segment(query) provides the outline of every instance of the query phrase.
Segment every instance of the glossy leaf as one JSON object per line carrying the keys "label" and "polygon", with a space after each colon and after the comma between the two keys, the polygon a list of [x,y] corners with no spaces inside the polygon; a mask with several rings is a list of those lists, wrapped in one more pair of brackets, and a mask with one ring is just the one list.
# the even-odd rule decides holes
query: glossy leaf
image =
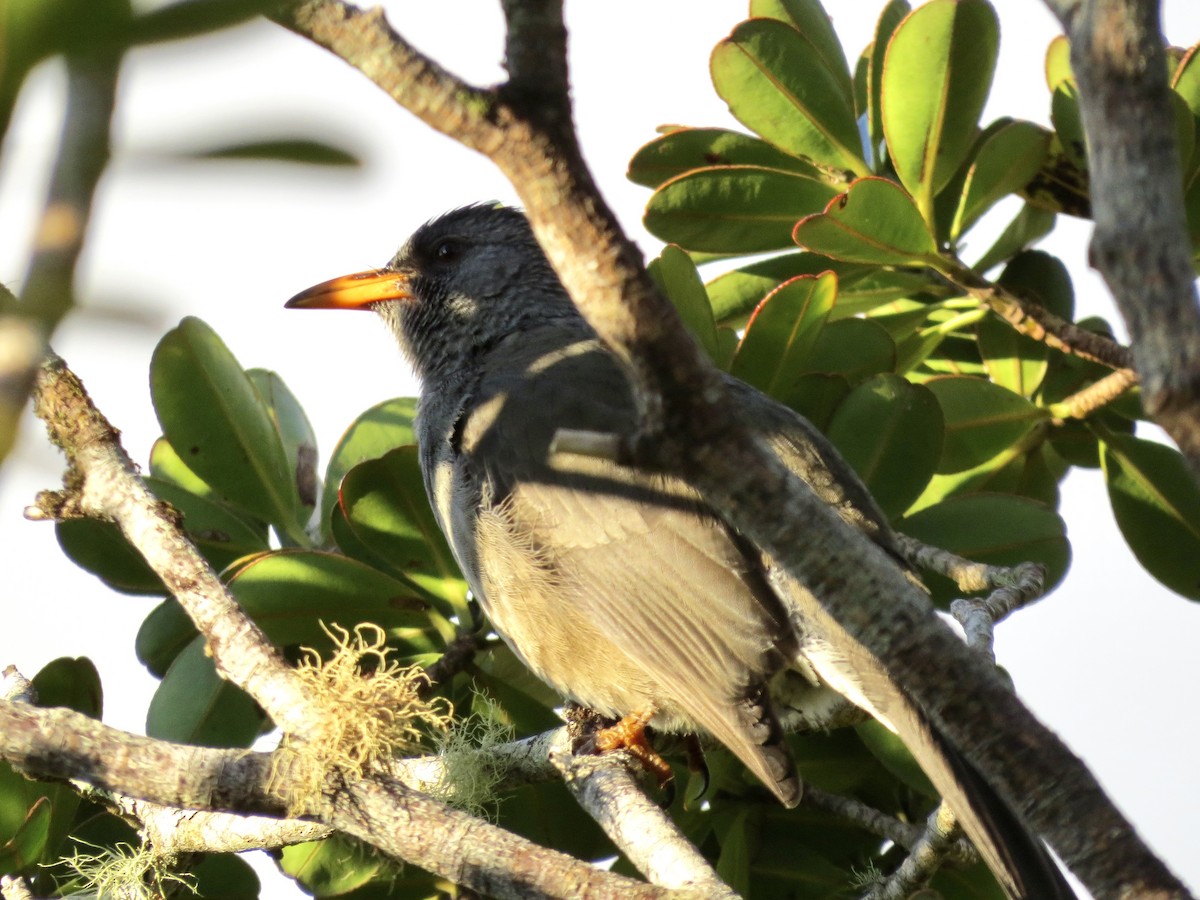
{"label": "glossy leaf", "polygon": [[1048,366],[1049,351],[1046,344],[1019,333],[1010,325],[994,314],[977,325],[977,345],[990,379],[995,383],[1017,394],[1027,397],[1032,396],[1044,377]]}
{"label": "glossy leaf", "polygon": [[[878,322],[863,318],[848,318],[826,323],[819,333],[809,356],[808,365],[815,372],[841,375],[852,383],[857,383],[877,374],[893,371],[896,363],[896,346],[890,335]],[[838,297],[839,306],[842,298]]]}
{"label": "glossy leaf", "polygon": [[221,339],[201,320],[189,317],[163,337],[155,351],[151,367],[151,390],[155,409],[166,438],[193,471],[223,495],[286,532],[303,537],[297,525],[298,497],[282,439],[261,396]]}
{"label": "glossy leaf", "polygon": [[765,298],[752,315],[731,364],[731,373],[772,396],[778,397],[789,385],[789,380],[809,369],[807,358],[836,298],[837,277],[831,272],[816,276],[800,276],[785,283]]}
{"label": "glossy leaf", "polygon": [[973,141],[977,123],[990,88],[998,50],[998,24],[994,10],[985,0],[932,0],[913,11],[897,28],[888,46],[881,83],[882,120],[889,153],[899,178],[915,199],[918,207],[928,215],[935,195],[945,186],[963,161]]}
{"label": "glossy leaf", "polygon": [[766,295],[785,281],[800,275],[817,275],[826,271],[833,271],[838,276],[840,289],[847,280],[868,271],[863,267],[842,263],[817,254],[801,252],[794,252],[762,259],[722,274],[710,281],[706,286],[715,319],[720,323],[740,326]]}
{"label": "glossy leaf", "polygon": [[151,476],[176,485],[195,495],[202,497],[210,497],[214,495],[213,488],[191,470],[178,454],[165,437],[159,437],[152,445],[149,462],[149,469]]}
{"label": "glossy leaf", "polygon": [[346,473],[361,462],[380,457],[396,447],[415,443],[413,427],[417,402],[415,398],[395,398],[375,405],[358,416],[343,435],[334,449],[327,467],[321,504],[322,533],[328,538],[330,513],[337,503],[338,490]]}
{"label": "glossy leaf", "polygon": [[1189,599],[1200,600],[1200,492],[1181,454],[1171,447],[1131,436],[1110,434],[1101,442],[1101,460],[1114,515],[1125,539],[1144,568],[1161,583]]}
{"label": "glossy leaf", "polygon": [[1039,250],[1023,251],[1011,259],[997,280],[1007,290],[1024,298],[1036,301],[1052,313],[1066,320],[1073,320],[1075,303],[1071,276],[1065,265],[1056,257]]}
{"label": "glossy leaf", "polygon": [[81,568],[99,577],[112,589],[122,593],[135,594],[166,594],[167,590],[138,553],[131,547],[115,524],[92,519],[70,519],[55,523],[55,532],[60,548],[69,559]]}
{"label": "glossy leaf", "polygon": [[831,319],[841,319],[868,313],[889,302],[920,296],[932,300],[948,297],[957,290],[927,270],[911,270],[877,267],[865,269],[852,270],[849,274],[839,279],[839,290],[838,301],[831,315]]}
{"label": "glossy leaf", "polygon": [[250,697],[217,674],[202,638],[197,637],[176,657],[154,693],[147,713],[146,732],[149,737],[193,745],[215,747],[248,747],[258,735],[263,719],[262,713]]}
{"label": "glossy leaf", "polygon": [[353,469],[343,481],[340,502],[350,527],[358,537],[408,579],[449,605],[465,624],[469,619],[465,604],[466,585],[428,503],[418,462],[418,452],[416,446],[405,446],[389,452],[382,458],[363,463]]}
{"label": "glossy leaf", "polygon": [[174,597],[169,597],[153,609],[142,622],[135,639],[135,651],[138,659],[155,677],[162,678],[174,660],[192,641],[198,634],[191,620]]}
{"label": "glossy leaf", "polygon": [[65,707],[96,719],[100,719],[103,711],[103,693],[99,674],[94,663],[86,657],[60,657],[47,664],[33,677],[32,683],[39,707]]}
{"label": "glossy leaf", "polygon": [[772,18],[789,24],[799,32],[811,48],[810,52],[819,56],[825,68],[841,86],[847,100],[852,99],[853,91],[850,72],[843,47],[835,31],[830,17],[818,0],[751,0],[748,15],[752,18]]}
{"label": "glossy leaf", "polygon": [[819,177],[812,164],[780,150],[759,138],[739,132],[716,128],[677,128],[642,146],[630,161],[627,176],[632,182],[654,189],[675,177],[696,169],[724,166],[748,166],[795,171],[807,177]]}
{"label": "glossy leaf", "polygon": [[912,7],[906,0],[890,0],[880,14],[876,24],[873,41],[870,47],[869,72],[869,94],[868,129],[873,152],[878,153],[886,139],[884,134],[881,103],[882,83],[887,47],[897,27],[911,13]]}
{"label": "glossy leaf", "polygon": [[145,479],[146,486],[160,499],[169,503],[183,516],[183,527],[198,549],[214,568],[220,570],[239,557],[263,551],[269,548],[266,530],[251,523],[227,506],[213,499],[198,496],[174,484],[151,477]]}
{"label": "glossy leaf", "polygon": [[753,19],[740,23],[713,51],[710,66],[714,86],[736,119],[780,149],[823,165],[865,176],[868,170],[862,156],[847,73],[830,71],[819,50],[805,36],[785,23],[769,19]]}
{"label": "glossy leaf", "polygon": [[950,232],[951,240],[955,241],[1001,198],[1026,186],[1042,168],[1051,140],[1050,133],[1030,122],[1014,121],[1000,128],[983,142],[968,169]]}
{"label": "glossy leaf", "polygon": [[325,643],[320,622],[351,628],[363,622],[372,622],[390,633],[431,630],[434,636],[420,638],[410,649],[418,653],[438,649],[438,633],[444,641],[453,636],[454,628],[430,606],[413,586],[359,562],[337,554],[318,551],[292,550],[260,555],[237,570],[229,580],[229,588],[240,603],[274,642],[281,645],[304,643],[314,645]]}
{"label": "glossy leaf", "polygon": [[315,433],[302,406],[280,376],[274,372],[258,368],[247,370],[247,374],[263,399],[281,437],[302,508],[298,524],[304,525],[316,504],[320,491],[320,478],[317,472],[317,441]]}
{"label": "glossy leaf", "polygon": [[1012,391],[982,379],[962,376],[948,376],[931,379],[927,384],[941,405],[945,422],[945,440],[941,460],[937,468],[938,473],[952,473],[972,468],[995,456],[1021,438],[1039,422],[1047,417],[1048,413]]}
{"label": "glossy leaf", "polygon": [[383,864],[382,858],[361,842],[340,834],[336,834],[328,839],[303,843],[282,848],[278,863],[283,872],[295,880],[315,897],[331,897],[350,892],[366,884],[379,873]]}
{"label": "glossy leaf", "polygon": [[[944,548],[972,560],[998,565],[1013,565],[1025,561],[1039,562],[1047,566],[1046,589],[1050,590],[1063,578],[1070,560],[1070,547],[1065,534],[1065,525],[1054,510],[1037,501],[1011,495],[978,493],[949,499],[908,516],[896,524],[897,530],[930,544]],[[937,575],[927,575],[925,580],[937,604],[943,605],[962,593],[947,580]]]}
{"label": "glossy leaf", "polygon": [[721,253],[745,253],[784,249],[792,246],[791,230],[801,216],[824,207],[837,190],[820,179],[794,172],[751,166],[720,166],[690,171],[663,184],[650,198],[644,218],[645,229],[665,242],[674,243],[688,250]]}
{"label": "glossy leaf", "polygon": [[919,496],[936,469],[942,451],[943,429],[941,409],[928,389],[892,374],[880,374],[862,383],[851,392],[838,408],[829,424],[827,435],[863,480],[886,514],[893,516],[900,514]]}
{"label": "glossy leaf", "polygon": [[675,307],[685,326],[711,359],[719,365],[723,365],[722,350],[707,292],[695,266],[686,252],[674,245],[667,245],[659,256],[648,265],[648,272]]}
{"label": "glossy leaf", "polygon": [[842,261],[884,265],[925,265],[936,256],[937,248],[933,237],[909,195],[898,185],[887,179],[873,177],[856,180],[845,193],[831,200],[823,212],[805,217],[796,225],[792,235],[795,243],[810,250]]}

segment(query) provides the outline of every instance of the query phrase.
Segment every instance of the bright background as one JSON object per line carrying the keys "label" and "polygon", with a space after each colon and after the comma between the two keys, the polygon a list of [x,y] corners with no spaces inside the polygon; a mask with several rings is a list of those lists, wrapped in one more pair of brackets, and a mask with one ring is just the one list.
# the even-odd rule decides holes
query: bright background
{"label": "bright background", "polygon": [[[281,304],[296,291],[329,277],[381,264],[418,224],[449,207],[490,198],[515,203],[515,193],[486,160],[425,128],[344,63],[274,25],[257,22],[210,38],[137,50],[128,57],[120,89],[113,164],[102,182],[81,271],[79,308],[57,334],[54,345],[84,380],[98,405],[123,432],[126,448],[143,464],[158,430],[149,401],[147,371],[155,341],[184,315],[200,315],[223,337],[243,365],[275,369],[305,405],[326,454],[356,414],[381,399],[414,392],[414,384],[384,329],[367,316],[284,312]],[[998,629],[997,652],[1028,704],[1086,761],[1145,838],[1194,889],[1200,890],[1194,818],[1200,799],[1194,748],[1200,743],[1200,608],[1166,591],[1139,568],[1115,527],[1099,472],[1075,472],[1064,485],[1062,506],[1075,552],[1066,585]],[[661,246],[639,227],[647,192],[623,179],[627,160],[663,123],[736,126],[711,88],[706,69],[710,50],[745,14],[745,3],[684,0],[568,2],[576,110],[585,154],[607,199],[649,258]],[[107,695],[105,720],[138,732],[155,682],[133,658],[133,636],[154,601],[115,595],[61,557],[50,525],[24,522],[21,512],[37,491],[60,481],[62,463],[30,416],[14,455],[0,472],[0,545],[5,553],[0,594],[0,667],[13,662],[28,677],[57,655],[89,655],[100,669]],[[24,93],[0,165],[0,280],[19,290],[60,124],[64,78],[57,65],[39,69]],[[478,84],[502,79],[502,19],[495,0],[444,0],[434,3],[384,2],[394,27],[451,69]],[[1006,114],[1048,124],[1049,104],[1040,62],[1057,25],[1037,0],[1003,0],[1000,66],[984,121]],[[173,160],[173,153],[301,131],[353,148],[366,162],[359,170]],[[1043,248],[1061,256],[1074,273],[1078,313],[1118,319],[1103,284],[1085,266],[1088,224],[1064,219]],[[827,2],[851,60],[868,41],[882,0]],[[1165,0],[1164,32],[1178,46],[1200,41],[1200,8],[1191,0]],[[292,895],[277,881],[263,896]]]}

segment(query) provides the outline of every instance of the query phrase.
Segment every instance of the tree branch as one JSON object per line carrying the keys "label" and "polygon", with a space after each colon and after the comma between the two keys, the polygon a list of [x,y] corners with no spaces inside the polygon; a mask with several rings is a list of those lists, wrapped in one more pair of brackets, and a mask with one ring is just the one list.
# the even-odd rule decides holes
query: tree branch
{"label": "tree branch", "polygon": [[1072,68],[1079,87],[1080,108],[1087,144],[1091,199],[1095,226],[1090,249],[1090,262],[1102,273],[1124,318],[1130,334],[1146,410],[1173,438],[1200,477],[1200,313],[1182,195],[1182,178],[1157,3],[1146,0],[1089,0],[1082,2],[1051,2],[1047,4],[1060,18],[1070,39]]}

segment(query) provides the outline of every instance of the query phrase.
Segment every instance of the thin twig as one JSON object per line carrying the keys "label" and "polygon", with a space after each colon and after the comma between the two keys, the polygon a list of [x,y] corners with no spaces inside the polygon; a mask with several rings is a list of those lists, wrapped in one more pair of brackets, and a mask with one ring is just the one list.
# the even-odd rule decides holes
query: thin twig
{"label": "thin twig", "polygon": [[865,896],[870,900],[905,900],[930,880],[959,839],[961,833],[953,814],[943,801],[930,815],[921,839],[893,874]]}

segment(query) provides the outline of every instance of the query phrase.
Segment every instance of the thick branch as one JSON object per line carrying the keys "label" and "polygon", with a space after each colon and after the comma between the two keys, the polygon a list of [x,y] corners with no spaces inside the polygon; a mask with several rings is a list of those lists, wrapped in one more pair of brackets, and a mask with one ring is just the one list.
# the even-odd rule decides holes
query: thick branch
{"label": "thick branch", "polygon": [[1087,142],[1092,207],[1095,223],[1089,258],[1105,279],[1124,318],[1130,334],[1146,410],[1172,436],[1196,472],[1200,474],[1200,315],[1181,187],[1182,179],[1157,3],[1146,0],[1091,0],[1081,3],[1048,3],[1061,18],[1070,40],[1072,69],[1078,82],[1081,114]]}
{"label": "thick branch", "polygon": [[[924,596],[906,580],[892,559],[815,497],[755,436],[742,411],[728,402],[722,381],[683,330],[675,312],[646,276],[638,250],[625,238],[598,193],[580,157],[573,136],[558,133],[535,103],[526,106],[520,94],[505,92],[505,106],[493,109],[489,137],[501,129],[507,140],[480,140],[478,131],[457,126],[471,120],[472,108],[460,108],[436,127],[487,153],[515,185],[544,250],[585,318],[628,367],[641,415],[641,432],[629,446],[631,458],[650,469],[677,472],[690,481],[731,524],[769,554],[823,604],[822,633],[875,658],[1009,803],[1036,827],[1096,895],[1184,896],[1184,889],[1142,843],[1081,762],[1013,697],[1002,680],[941,623]],[[312,0],[291,24],[324,45],[359,52],[351,28],[346,46],[310,24],[348,15],[340,0]],[[397,73],[379,73],[374,55],[364,71],[403,104],[428,109],[428,101],[395,89]],[[998,740],[997,735],[1020,735],[1020,740]]]}

